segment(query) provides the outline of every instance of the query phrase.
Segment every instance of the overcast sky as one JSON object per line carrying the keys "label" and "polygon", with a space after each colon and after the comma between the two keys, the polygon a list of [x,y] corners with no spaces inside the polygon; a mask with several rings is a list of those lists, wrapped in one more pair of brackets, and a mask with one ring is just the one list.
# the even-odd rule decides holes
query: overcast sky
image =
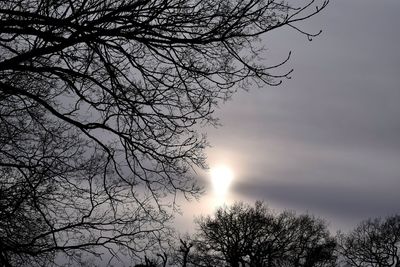
{"label": "overcast sky", "polygon": [[[264,200],[275,210],[294,209],[300,212],[308,212],[326,218],[330,223],[332,229],[347,229],[363,219],[376,216],[384,216],[400,212],[400,22],[399,18],[400,0],[332,0],[325,11],[307,22],[305,28],[311,30],[323,30],[322,35],[310,42],[303,36],[288,28],[266,35],[263,41],[269,50],[265,57],[275,63],[292,51],[292,59],[281,71],[294,68],[292,80],[285,80],[280,87],[267,87],[236,94],[232,100],[221,107],[217,113],[223,126],[216,129],[206,129],[212,148],[208,150],[209,163],[211,167],[222,163],[231,166],[236,175],[230,190],[230,202]],[[177,219],[182,223],[191,223],[193,215],[210,212],[207,208],[212,192],[210,192],[198,203],[192,203],[184,208],[185,216]],[[204,179],[208,179],[207,174],[202,174]]]}

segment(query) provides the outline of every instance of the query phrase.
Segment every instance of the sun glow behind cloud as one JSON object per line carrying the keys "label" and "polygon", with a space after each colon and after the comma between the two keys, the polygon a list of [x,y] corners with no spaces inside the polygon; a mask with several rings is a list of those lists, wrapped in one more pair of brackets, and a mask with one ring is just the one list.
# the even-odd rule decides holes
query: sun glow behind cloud
{"label": "sun glow behind cloud", "polygon": [[214,201],[216,207],[226,204],[226,199],[229,189],[230,186],[234,178],[234,173],[232,169],[225,165],[220,165],[211,169],[210,174],[211,181],[213,189],[215,199],[215,203]]}

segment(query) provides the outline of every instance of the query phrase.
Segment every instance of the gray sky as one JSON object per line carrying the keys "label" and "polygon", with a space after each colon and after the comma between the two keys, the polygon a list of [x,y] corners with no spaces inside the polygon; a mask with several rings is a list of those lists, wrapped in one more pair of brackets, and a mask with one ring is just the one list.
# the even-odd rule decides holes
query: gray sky
{"label": "gray sky", "polygon": [[[206,129],[212,148],[208,150],[209,163],[211,167],[222,163],[234,169],[235,177],[230,190],[229,201],[246,201],[265,200],[274,210],[294,209],[300,212],[309,212],[327,219],[333,229],[347,229],[363,219],[375,216],[384,216],[400,212],[400,75],[400,22],[398,18],[400,0],[332,0],[325,11],[305,23],[306,30],[323,30],[322,35],[310,42],[303,36],[286,27],[264,37],[264,41],[269,53],[264,56],[274,64],[284,58],[289,51],[293,52],[291,60],[281,71],[295,68],[291,80],[286,80],[280,87],[269,87],[236,94],[233,100],[220,107],[217,114],[223,126],[216,129]],[[193,215],[210,212],[206,207],[211,198],[211,191],[199,202],[184,206],[185,216],[177,220],[191,225]],[[208,174],[201,174],[206,180]]]}

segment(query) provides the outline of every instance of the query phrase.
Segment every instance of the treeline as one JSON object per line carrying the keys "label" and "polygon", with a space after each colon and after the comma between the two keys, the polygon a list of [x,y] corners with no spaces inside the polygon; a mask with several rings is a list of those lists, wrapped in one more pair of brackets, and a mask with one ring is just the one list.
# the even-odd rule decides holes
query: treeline
{"label": "treeline", "polygon": [[400,215],[391,216],[384,219],[379,218],[363,221],[349,233],[338,233],[334,235],[329,231],[326,221],[307,214],[298,215],[290,211],[285,211],[281,213],[274,213],[263,202],[256,202],[254,207],[240,202],[228,207],[219,208],[212,216],[206,216],[196,220],[196,232],[191,236],[187,235],[178,237],[167,247],[155,253],[151,256],[147,255],[142,263],[135,266],[160,266],[205,267],[218,266],[241,267],[331,267],[337,266],[378,267],[400,266]]}

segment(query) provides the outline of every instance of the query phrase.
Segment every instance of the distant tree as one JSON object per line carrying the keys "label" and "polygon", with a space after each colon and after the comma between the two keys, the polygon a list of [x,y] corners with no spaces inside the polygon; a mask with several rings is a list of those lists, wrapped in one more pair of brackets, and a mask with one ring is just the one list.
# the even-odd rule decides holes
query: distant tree
{"label": "distant tree", "polygon": [[174,259],[173,262],[176,266],[187,267],[189,266],[189,261],[190,257],[189,257],[193,251],[194,241],[190,236],[189,234],[185,234],[184,236],[176,238],[180,241],[176,241],[175,249],[174,247],[175,252],[173,256]]}
{"label": "distant tree", "polygon": [[120,251],[137,257],[163,237],[178,193],[190,198],[199,196],[201,189],[195,182],[190,170],[197,167],[205,167],[204,149],[207,140],[197,130],[199,125],[214,124],[213,109],[219,102],[227,99],[239,88],[248,88],[252,85],[276,85],[289,74],[277,74],[272,71],[287,61],[271,66],[265,66],[259,57],[265,56],[258,38],[264,33],[287,26],[310,38],[318,34],[306,33],[295,24],[317,14],[327,5],[328,1],[311,0],[300,7],[277,0],[154,0],[9,0],[0,2],[0,256],[0,265],[32,265],[37,258],[37,265],[48,265],[60,254],[79,264],[85,252],[97,256],[107,250],[116,259]]}
{"label": "distant tree", "polygon": [[134,266],[136,267],[157,267],[159,266],[157,260],[155,259],[150,259],[147,257],[143,258],[145,259],[144,263],[138,264]]}
{"label": "distant tree", "polygon": [[370,219],[362,222],[353,230],[347,234],[339,234],[338,238],[340,247],[340,252],[344,259],[344,262],[351,266],[362,267],[400,267],[400,215],[395,215],[383,219],[379,218],[375,219]]}
{"label": "distant tree", "polygon": [[275,216],[262,202],[256,202],[255,208],[238,202],[232,206],[218,209],[213,217],[204,217],[198,220],[199,231],[196,245],[199,252],[206,251],[206,257],[213,257],[224,260],[229,266],[236,267],[242,266],[267,267],[290,266],[294,267],[335,266],[335,260],[334,252],[336,244],[334,239],[330,235],[325,223],[308,215],[297,216],[291,212],[284,212]]}
{"label": "distant tree", "polygon": [[278,247],[287,251],[279,261],[278,266],[309,267],[316,266],[336,266],[336,258],[335,254],[336,244],[336,240],[330,234],[327,228],[327,224],[323,220],[315,218],[307,214],[300,215],[296,216],[293,212],[284,212],[277,217],[278,228],[283,230],[281,237],[279,237]]}

